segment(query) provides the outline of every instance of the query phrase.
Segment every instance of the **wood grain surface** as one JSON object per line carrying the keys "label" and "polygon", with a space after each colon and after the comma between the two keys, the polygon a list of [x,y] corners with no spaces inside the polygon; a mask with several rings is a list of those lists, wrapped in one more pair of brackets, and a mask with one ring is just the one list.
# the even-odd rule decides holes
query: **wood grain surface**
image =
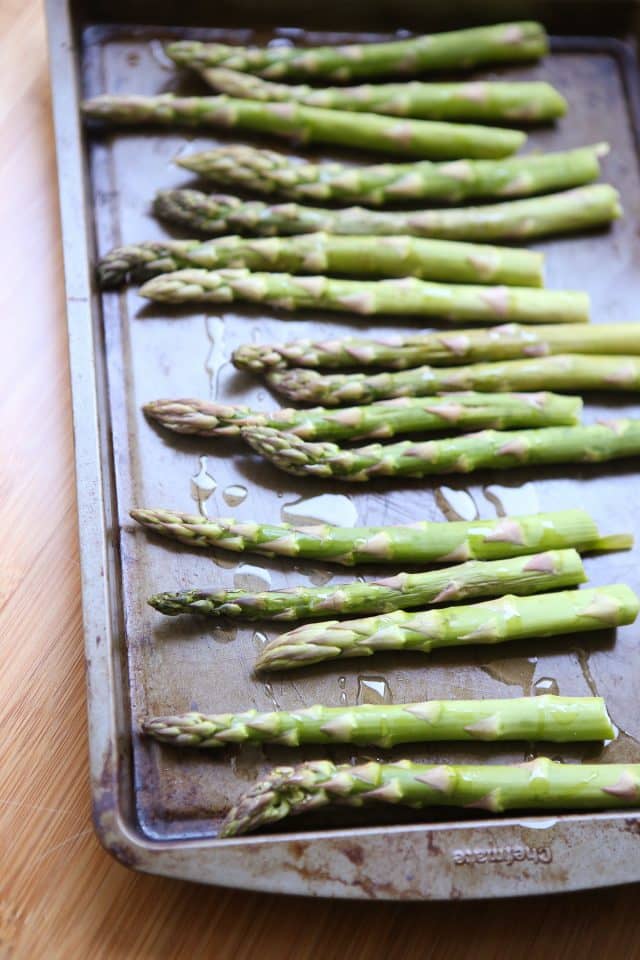
{"label": "wood grain surface", "polygon": [[0,956],[15,958],[215,958],[221,960],[358,957],[409,960],[416,958],[548,958],[640,957],[640,925],[636,887],[521,901],[409,905],[307,901],[225,891],[134,874],[113,861],[100,847],[92,831],[88,788],[83,665],[70,406],[60,246],[43,13],[38,0],[1,0],[0,11],[0,216],[3,266],[0,308],[3,348],[0,357],[0,642],[2,646],[0,770]]}

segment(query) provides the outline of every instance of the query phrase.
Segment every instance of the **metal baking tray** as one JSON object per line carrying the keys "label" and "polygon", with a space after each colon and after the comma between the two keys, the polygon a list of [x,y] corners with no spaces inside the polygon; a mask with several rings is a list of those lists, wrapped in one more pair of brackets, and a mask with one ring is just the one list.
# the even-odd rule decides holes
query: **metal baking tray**
{"label": "metal baking tray", "polygon": [[[292,2],[203,4],[47,0],[65,262],[76,449],[93,800],[96,828],[105,848],[134,869],[199,881],[275,892],[361,898],[437,899],[528,894],[616,884],[640,879],[640,814],[634,812],[549,816],[420,818],[403,812],[393,825],[384,810],[287,823],[285,831],[220,842],[216,830],[228,804],[272,764],[293,759],[293,751],[274,747],[234,749],[213,756],[173,751],[139,737],[139,721],[147,714],[195,709],[215,711],[446,697],[497,697],[556,690],[567,695],[603,694],[621,734],[604,748],[585,745],[553,748],[553,755],[568,760],[640,760],[640,713],[637,709],[637,626],[578,638],[511,643],[497,650],[464,648],[430,655],[389,655],[260,680],[251,675],[253,658],[271,629],[164,619],[144,602],[150,593],[193,583],[265,587],[350,579],[350,573],[317,566],[195,553],[137,530],[127,516],[131,506],[159,506],[269,520],[327,519],[344,523],[392,523],[585,506],[609,532],[631,529],[640,537],[634,465],[481,473],[466,481],[375,483],[355,490],[287,477],[255,459],[238,444],[166,437],[146,422],[139,407],[148,399],[186,395],[275,406],[259,382],[233,370],[229,354],[239,343],[363,331],[367,322],[309,314],[289,319],[259,308],[169,310],[142,302],[134,289],[99,295],[92,280],[95,257],[117,243],[163,237],[163,227],[148,212],[155,189],[189,182],[172,162],[178,153],[216,142],[215,133],[144,130],[86,136],[79,121],[78,99],[101,91],[159,93],[182,83],[162,52],[161,40],[192,33],[243,42],[280,37],[302,43],[391,36],[398,30],[420,31],[537,15],[556,33],[553,55],[540,65],[510,68],[509,77],[552,80],[570,100],[570,116],[555,128],[531,132],[528,150],[557,149],[607,139],[613,148],[603,176],[622,191],[626,215],[610,232],[544,242],[549,286],[588,289],[596,322],[637,320],[640,297],[640,189],[637,75],[634,47],[637,5],[630,3],[474,3],[422,5],[406,1],[315,5],[312,14]],[[539,752],[539,745],[436,745],[401,750],[415,760],[510,762]],[[623,581],[640,590],[640,568],[635,551],[586,560],[593,584]],[[620,408],[640,417],[640,404],[598,397],[587,403],[588,420]],[[309,748],[302,755],[350,760],[354,750]],[[399,329],[396,319],[375,324],[380,332]]]}

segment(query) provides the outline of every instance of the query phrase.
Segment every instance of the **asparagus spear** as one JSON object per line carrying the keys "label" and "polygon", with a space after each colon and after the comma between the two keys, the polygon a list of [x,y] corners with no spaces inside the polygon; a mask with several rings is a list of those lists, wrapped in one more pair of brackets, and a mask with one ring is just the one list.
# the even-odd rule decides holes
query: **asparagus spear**
{"label": "asparagus spear", "polygon": [[477,81],[462,83],[425,83],[419,81],[318,89],[307,85],[294,86],[267,81],[250,74],[228,69],[215,67],[201,69],[202,78],[214,89],[231,96],[259,101],[280,102],[294,101],[308,106],[425,119],[456,121],[532,123],[553,120],[566,114],[567,102],[550,84],[543,82],[495,82]]}
{"label": "asparagus spear", "polygon": [[154,96],[126,95],[119,96],[106,94],[83,102],[83,113],[89,118],[125,125],[150,123],[172,126],[181,125],[246,129],[310,143],[321,142],[409,156],[438,159],[473,158],[499,158],[515,152],[528,139],[522,131],[505,128],[422,120],[400,119],[369,113],[359,113],[302,106],[294,103],[264,103],[257,101],[230,98],[224,95],[213,97],[180,97],[169,94]]}
{"label": "asparagus spear", "polygon": [[318,233],[280,238],[244,239],[238,236],[227,236],[203,242],[196,240],[167,240],[117,247],[99,261],[98,272],[102,287],[119,285],[129,279],[139,280],[189,267],[212,269],[227,268],[245,268],[270,272],[347,274],[352,276],[395,277],[411,276],[445,282],[480,284],[499,284],[542,287],[542,255],[532,251],[451,241],[424,239],[407,236],[369,237],[340,236]]}
{"label": "asparagus spear", "polygon": [[305,439],[343,439],[389,438],[399,434],[449,429],[464,430],[491,427],[498,428],[578,424],[582,407],[582,399],[545,393],[529,394],[486,394],[460,393],[427,398],[400,398],[371,405],[335,410],[320,408],[309,410],[282,409],[263,413],[241,406],[231,406],[196,399],[158,400],[146,404],[144,410],[149,417],[176,433],[214,437],[238,436],[244,426],[266,426],[289,431]]}
{"label": "asparagus spear", "polygon": [[376,43],[322,46],[310,48],[281,47],[251,48],[186,40],[170,43],[165,48],[168,55],[179,65],[197,69],[216,66],[259,74],[267,78],[326,77],[345,82],[355,77],[379,77],[391,74],[414,74],[429,70],[468,69],[481,64],[526,61],[540,58],[548,52],[548,39],[543,26],[535,21],[506,23]]}
{"label": "asparagus spear", "polygon": [[252,620],[289,621],[299,619],[320,619],[332,614],[343,616],[414,608],[429,604],[460,600],[470,597],[490,596],[507,592],[525,595],[583,583],[586,578],[579,554],[573,548],[508,559],[487,561],[471,561],[444,569],[412,574],[404,573],[373,582],[356,581],[332,586],[287,588],[282,590],[251,592],[240,590],[191,589],[175,593],[163,593],[152,596],[148,602],[157,610],[171,616],[188,613],[212,617],[222,616]]}
{"label": "asparagus spear", "polygon": [[179,157],[176,161],[178,165],[219,184],[265,194],[275,193],[293,200],[328,200],[377,206],[392,202],[426,199],[452,202],[533,195],[585,184],[597,178],[600,171],[599,158],[608,153],[608,144],[603,143],[560,153],[521,156],[499,160],[460,160],[444,163],[426,161],[356,166],[333,162],[302,162],[284,154],[245,145],[220,146],[214,149]]}
{"label": "asparagus spear", "polygon": [[180,746],[211,748],[246,742],[270,742],[294,747],[305,743],[371,745],[389,748],[401,743],[452,740],[470,741],[541,740],[556,742],[604,740],[613,738],[615,734],[603,700],[595,697],[565,697],[545,695],[536,697],[489,700],[437,700],[399,705],[364,705],[352,707],[329,707],[317,705],[291,712],[281,711],[260,714],[254,709],[242,713],[213,715],[191,712],[176,716],[155,717],[143,722],[143,731],[161,741]]}
{"label": "asparagus spear", "polygon": [[[274,390],[297,402],[322,404],[334,406],[344,403],[366,403],[392,397],[430,395],[442,391],[469,390],[484,391],[536,390],[542,388],[557,390],[607,390],[636,392],[640,387],[640,356],[595,356],[575,354],[559,354],[518,360],[453,367],[418,367],[397,372],[370,374],[362,373],[321,375],[317,371],[304,369],[275,370],[267,373],[267,381]],[[581,326],[587,333],[591,328]]]}
{"label": "asparagus spear", "polygon": [[298,527],[287,524],[263,524],[218,518],[214,519],[160,509],[131,510],[131,516],[150,531],[198,548],[216,547],[237,552],[250,552],[270,556],[300,557],[348,565],[387,562],[407,564],[448,563],[467,560],[496,560],[548,550],[572,547],[582,551],[624,549],[632,546],[632,538],[620,534],[602,538],[594,521],[584,510],[569,510],[488,520],[443,522],[421,521],[410,525],[349,528],[320,524]]}
{"label": "asparagus spear", "polygon": [[281,344],[245,344],[234,350],[232,358],[236,367],[256,371],[284,369],[290,366],[337,369],[359,367],[380,367],[389,370],[401,370],[426,364],[462,364],[477,361],[499,361],[530,357],[538,357],[570,351],[581,354],[640,355],[640,324],[626,323],[581,326],[579,338],[572,327],[561,325],[522,326],[510,324],[484,329],[472,329],[450,333],[421,333],[395,336],[386,340],[375,338],[349,337],[318,341],[305,339]]}
{"label": "asparagus spear", "polygon": [[541,290],[523,287],[439,284],[410,277],[372,281],[337,279],[319,275],[296,276],[285,273],[251,272],[245,269],[209,271],[202,269],[187,269],[153,277],[140,288],[140,295],[152,300],[168,303],[202,302],[225,303],[237,301],[263,303],[290,311],[306,308],[370,315],[376,314],[429,316],[455,321],[499,322],[508,319],[531,323],[583,323],[589,320],[589,296],[583,292]]}
{"label": "asparagus spear", "polygon": [[476,644],[495,644],[513,640],[544,637],[606,629],[635,622],[640,606],[639,598],[625,585],[558,592],[527,597],[507,596],[485,602],[423,612],[396,612],[341,622],[336,620],[304,625],[274,638],[265,646],[256,663],[256,669],[280,670],[293,669],[339,658],[369,656],[379,651],[397,650],[430,653],[436,648]]}
{"label": "asparagus spear", "polygon": [[566,764],[539,757],[532,761],[514,765],[446,765],[420,764],[405,760],[384,764],[372,761],[355,766],[335,764],[327,760],[305,762],[295,767],[278,767],[265,779],[248,790],[229,811],[221,829],[221,836],[230,837],[246,833],[277,822],[287,817],[332,805],[362,806],[380,803],[403,805],[418,809],[429,807],[456,806],[494,813],[512,809],[604,809],[636,806],[640,797],[640,764]]}
{"label": "asparagus spear", "polygon": [[171,190],[158,192],[154,202],[154,211],[159,218],[205,234],[239,233],[257,236],[289,235],[321,231],[344,235],[404,235],[484,242],[509,239],[520,240],[579,231],[607,225],[622,215],[618,192],[609,184],[595,184],[545,196],[474,207],[393,212],[354,207],[339,210],[304,206],[292,203],[272,205],[259,201],[245,201],[228,195],[209,195],[193,190]]}
{"label": "asparagus spear", "polygon": [[597,463],[640,455],[640,420],[618,419],[587,426],[549,427],[533,430],[504,431],[486,430],[473,434],[418,443],[408,440],[384,446],[378,443],[354,449],[344,449],[331,442],[307,442],[293,435],[264,427],[243,427],[243,436],[255,450],[283,471],[298,476],[309,476],[363,482],[373,478],[404,477],[420,478],[434,474],[467,473],[481,469],[505,469],[534,464],[543,465],[566,463]]}

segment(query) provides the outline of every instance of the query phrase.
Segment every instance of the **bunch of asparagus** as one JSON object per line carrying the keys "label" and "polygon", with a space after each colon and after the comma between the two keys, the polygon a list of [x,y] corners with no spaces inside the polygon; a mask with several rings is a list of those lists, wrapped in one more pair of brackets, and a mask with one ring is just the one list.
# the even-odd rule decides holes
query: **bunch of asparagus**
{"label": "bunch of asparagus", "polygon": [[[416,335],[387,342],[364,339],[240,347],[233,357],[237,367],[266,371],[270,386],[294,400],[324,403],[319,409],[261,411],[195,400],[154,401],[146,406],[148,416],[176,433],[242,437],[256,450],[290,473],[354,480],[545,463],[601,461],[640,453],[640,424],[629,419],[581,427],[579,398],[507,390],[637,389],[640,382],[640,324],[585,329],[579,338],[567,324],[589,320],[585,294],[533,289],[542,286],[542,257],[530,251],[490,246],[488,241],[544,236],[607,224],[620,215],[619,195],[607,184],[595,185],[606,143],[556,154],[510,158],[527,134],[498,124],[552,121],[567,110],[563,97],[547,83],[419,82],[317,88],[271,82],[303,78],[346,81],[537,58],[547,52],[547,35],[537,23],[513,23],[386,43],[312,48],[248,48],[184,41],[166,48],[176,63],[197,70],[220,96],[97,97],[83,104],[86,117],[99,121],[238,128],[419,158],[419,162],[361,165],[304,162],[271,150],[232,145],[180,158],[179,165],[219,184],[300,200],[362,203],[372,208],[397,201],[504,201],[490,206],[402,212],[278,205],[186,190],[163,191],[154,201],[156,215],[201,234],[235,234],[214,241],[170,240],[120,247],[103,257],[98,270],[103,287],[143,279],[142,296],[168,303],[248,300],[289,310],[310,307],[364,314],[419,315],[459,321],[545,323],[536,330],[510,324],[487,331]],[[275,637],[261,652],[256,668],[281,670],[384,650],[416,650],[608,629],[636,620],[640,599],[624,584],[557,592],[587,579],[578,552],[628,548],[630,537],[601,535],[592,519],[581,510],[473,522],[345,529],[324,524],[302,527],[216,520],[162,510],[135,510],[131,515],[148,529],[191,546],[316,559],[348,565],[359,563],[454,564],[444,569],[394,575],[376,581],[265,591],[191,589],[149,598],[162,613],[314,621]],[[640,797],[638,765],[568,766],[541,759],[517,767],[455,767],[396,763],[338,767],[324,760],[275,770],[231,809],[222,831],[229,837],[322,805],[391,802],[419,808],[444,804],[498,811],[525,806],[598,808],[631,805]],[[142,726],[147,735],[176,745],[212,748],[249,741],[289,745],[340,743],[386,747],[413,741],[534,739],[599,741],[615,734],[602,700],[545,696],[495,701],[432,701],[391,706],[313,707],[291,712],[152,716]],[[342,449],[333,442],[444,430],[481,430],[444,439]],[[380,367],[383,372],[322,375],[311,368]],[[485,597],[488,601],[434,609],[430,605]],[[330,410],[344,401],[366,405]]]}

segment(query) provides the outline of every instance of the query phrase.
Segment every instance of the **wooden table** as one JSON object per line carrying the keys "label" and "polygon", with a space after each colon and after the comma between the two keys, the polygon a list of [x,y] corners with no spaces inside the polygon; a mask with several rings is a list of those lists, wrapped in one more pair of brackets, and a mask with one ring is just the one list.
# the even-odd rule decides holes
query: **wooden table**
{"label": "wooden table", "polygon": [[1,316],[4,347],[0,356],[0,608],[1,670],[0,808],[2,872],[0,903],[0,957],[58,960],[143,957],[283,960],[350,955],[359,958],[501,958],[516,954],[536,958],[640,957],[640,918],[636,887],[523,901],[409,905],[307,901],[233,892],[133,874],[112,860],[100,847],[92,831],[87,773],[83,663],[70,406],[58,217],[43,14],[38,0],[2,0],[0,7],[0,221],[3,238]]}

